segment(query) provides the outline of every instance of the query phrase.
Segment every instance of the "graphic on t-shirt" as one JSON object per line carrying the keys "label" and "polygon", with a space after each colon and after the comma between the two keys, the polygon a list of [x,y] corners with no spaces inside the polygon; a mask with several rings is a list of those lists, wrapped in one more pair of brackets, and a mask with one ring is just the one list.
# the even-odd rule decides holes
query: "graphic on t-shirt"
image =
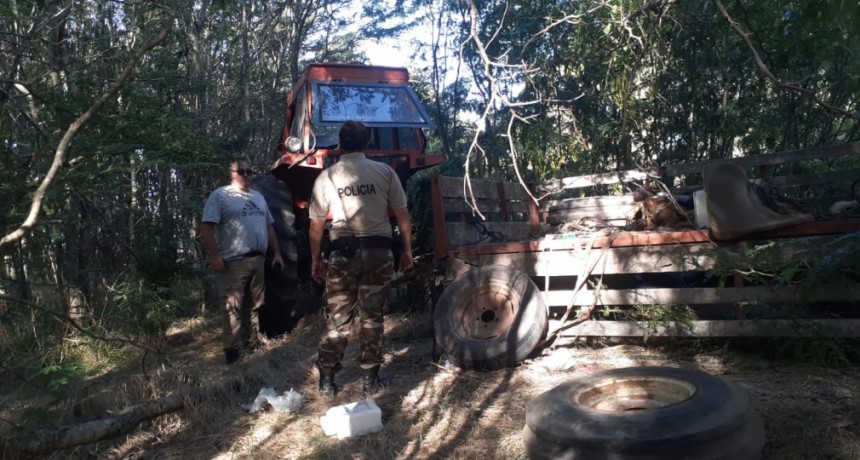
{"label": "graphic on t-shirt", "polygon": [[265,212],[261,209],[252,201],[248,201],[244,206],[241,213],[241,217],[258,216],[265,216]]}

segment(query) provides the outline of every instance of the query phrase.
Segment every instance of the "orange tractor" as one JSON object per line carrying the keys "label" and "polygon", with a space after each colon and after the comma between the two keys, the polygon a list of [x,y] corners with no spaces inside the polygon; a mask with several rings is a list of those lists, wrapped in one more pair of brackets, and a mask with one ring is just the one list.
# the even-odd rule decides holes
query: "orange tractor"
{"label": "orange tractor", "polygon": [[267,307],[261,315],[263,323],[278,323],[275,334],[291,326],[282,327],[283,320],[266,320],[267,316],[288,314],[296,320],[306,312],[296,312],[295,287],[299,279],[307,278],[310,262],[306,239],[308,224],[308,204],[314,182],[321,171],[339,161],[338,131],[345,120],[360,120],[370,129],[371,139],[365,152],[367,157],[390,165],[397,173],[404,187],[411,176],[419,170],[442,164],[443,155],[425,154],[426,142],[423,129],[435,126],[409,83],[409,75],[407,69],[349,64],[311,64],[303,72],[286,97],[287,113],[278,149],[280,155],[270,173],[255,178],[255,188],[264,194],[275,219],[275,226],[284,258],[290,266],[284,272],[267,274]]}

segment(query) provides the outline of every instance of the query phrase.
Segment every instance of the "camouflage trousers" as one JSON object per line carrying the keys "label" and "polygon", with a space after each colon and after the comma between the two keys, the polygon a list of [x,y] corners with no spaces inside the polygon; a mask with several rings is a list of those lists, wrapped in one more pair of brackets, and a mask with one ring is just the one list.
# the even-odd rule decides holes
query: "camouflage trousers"
{"label": "camouflage trousers", "polygon": [[264,257],[260,255],[231,260],[225,263],[225,271],[221,273],[216,273],[216,280],[224,309],[225,315],[222,325],[222,339],[224,348],[238,348],[254,346],[259,339],[260,334],[259,323],[259,312],[264,302],[265,295],[264,276]]}
{"label": "camouflage trousers", "polygon": [[382,364],[384,344],[384,315],[388,294],[387,284],[392,280],[394,263],[391,249],[373,249],[358,249],[353,258],[347,258],[338,251],[333,251],[330,256],[326,278],[326,304],[325,315],[327,332],[320,340],[318,364],[326,368],[337,368],[346,351],[351,323],[357,312],[360,323],[359,335],[360,347],[359,362],[362,368],[367,369]]}

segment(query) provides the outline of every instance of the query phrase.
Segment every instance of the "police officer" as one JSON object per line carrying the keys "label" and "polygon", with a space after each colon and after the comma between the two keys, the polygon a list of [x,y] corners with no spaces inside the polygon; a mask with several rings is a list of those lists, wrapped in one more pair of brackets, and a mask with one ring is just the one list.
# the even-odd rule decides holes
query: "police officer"
{"label": "police officer", "polygon": [[[369,131],[361,122],[345,121],[339,132],[339,143],[342,153],[338,163],[322,172],[315,181],[309,213],[313,279],[326,284],[326,333],[321,339],[317,364],[320,375],[319,389],[322,394],[332,396],[338,391],[333,375],[343,367],[340,362],[346,350],[351,320],[357,315],[360,321],[360,365],[363,371],[363,388],[366,395],[376,392],[385,382],[378,377],[383,358],[383,314],[387,297],[387,284],[391,281],[394,269],[391,228],[388,212],[389,207],[396,218],[403,245],[400,267],[404,272],[412,268],[411,223],[404,190],[394,170],[388,165],[368,159],[362,151],[369,142]],[[329,213],[332,219],[328,266],[321,256],[321,248],[325,224]]]}

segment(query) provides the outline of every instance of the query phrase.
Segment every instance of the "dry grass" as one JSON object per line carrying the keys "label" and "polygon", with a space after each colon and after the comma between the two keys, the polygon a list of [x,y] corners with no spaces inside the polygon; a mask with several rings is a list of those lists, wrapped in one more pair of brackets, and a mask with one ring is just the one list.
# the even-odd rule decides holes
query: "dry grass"
{"label": "dry grass", "polygon": [[[783,361],[768,361],[754,355],[697,346],[656,347],[640,344],[600,344],[560,349],[515,368],[491,372],[464,371],[434,363],[431,319],[421,315],[387,317],[388,347],[384,372],[394,378],[394,383],[375,398],[383,413],[383,431],[340,441],[323,433],[318,420],[330,407],[362,399],[359,372],[355,361],[357,345],[351,342],[343,371],[337,376],[342,389],[336,399],[319,398],[316,393],[316,373],[312,367],[321,326],[314,317],[289,336],[272,342],[265,349],[231,367],[223,366],[217,325],[189,323],[194,340],[170,351],[157,366],[151,364],[149,373],[106,377],[92,381],[86,394],[93,395],[89,418],[127,404],[218,381],[225,376],[243,376],[241,389],[230,385],[213,390],[205,400],[190,404],[186,410],[161,417],[120,438],[56,453],[51,458],[160,459],[410,459],[414,458],[517,459],[525,458],[520,434],[529,402],[539,394],[568,379],[605,369],[642,365],[682,367],[698,369],[734,380],[749,390],[766,423],[768,441],[764,458],[845,459],[860,458],[860,408],[857,401],[860,377],[854,368],[831,369]],[[272,387],[279,392],[293,389],[305,396],[303,407],[295,413],[261,412],[249,415],[239,404],[252,402],[261,387]],[[70,423],[77,419],[61,411],[55,421]]]}

